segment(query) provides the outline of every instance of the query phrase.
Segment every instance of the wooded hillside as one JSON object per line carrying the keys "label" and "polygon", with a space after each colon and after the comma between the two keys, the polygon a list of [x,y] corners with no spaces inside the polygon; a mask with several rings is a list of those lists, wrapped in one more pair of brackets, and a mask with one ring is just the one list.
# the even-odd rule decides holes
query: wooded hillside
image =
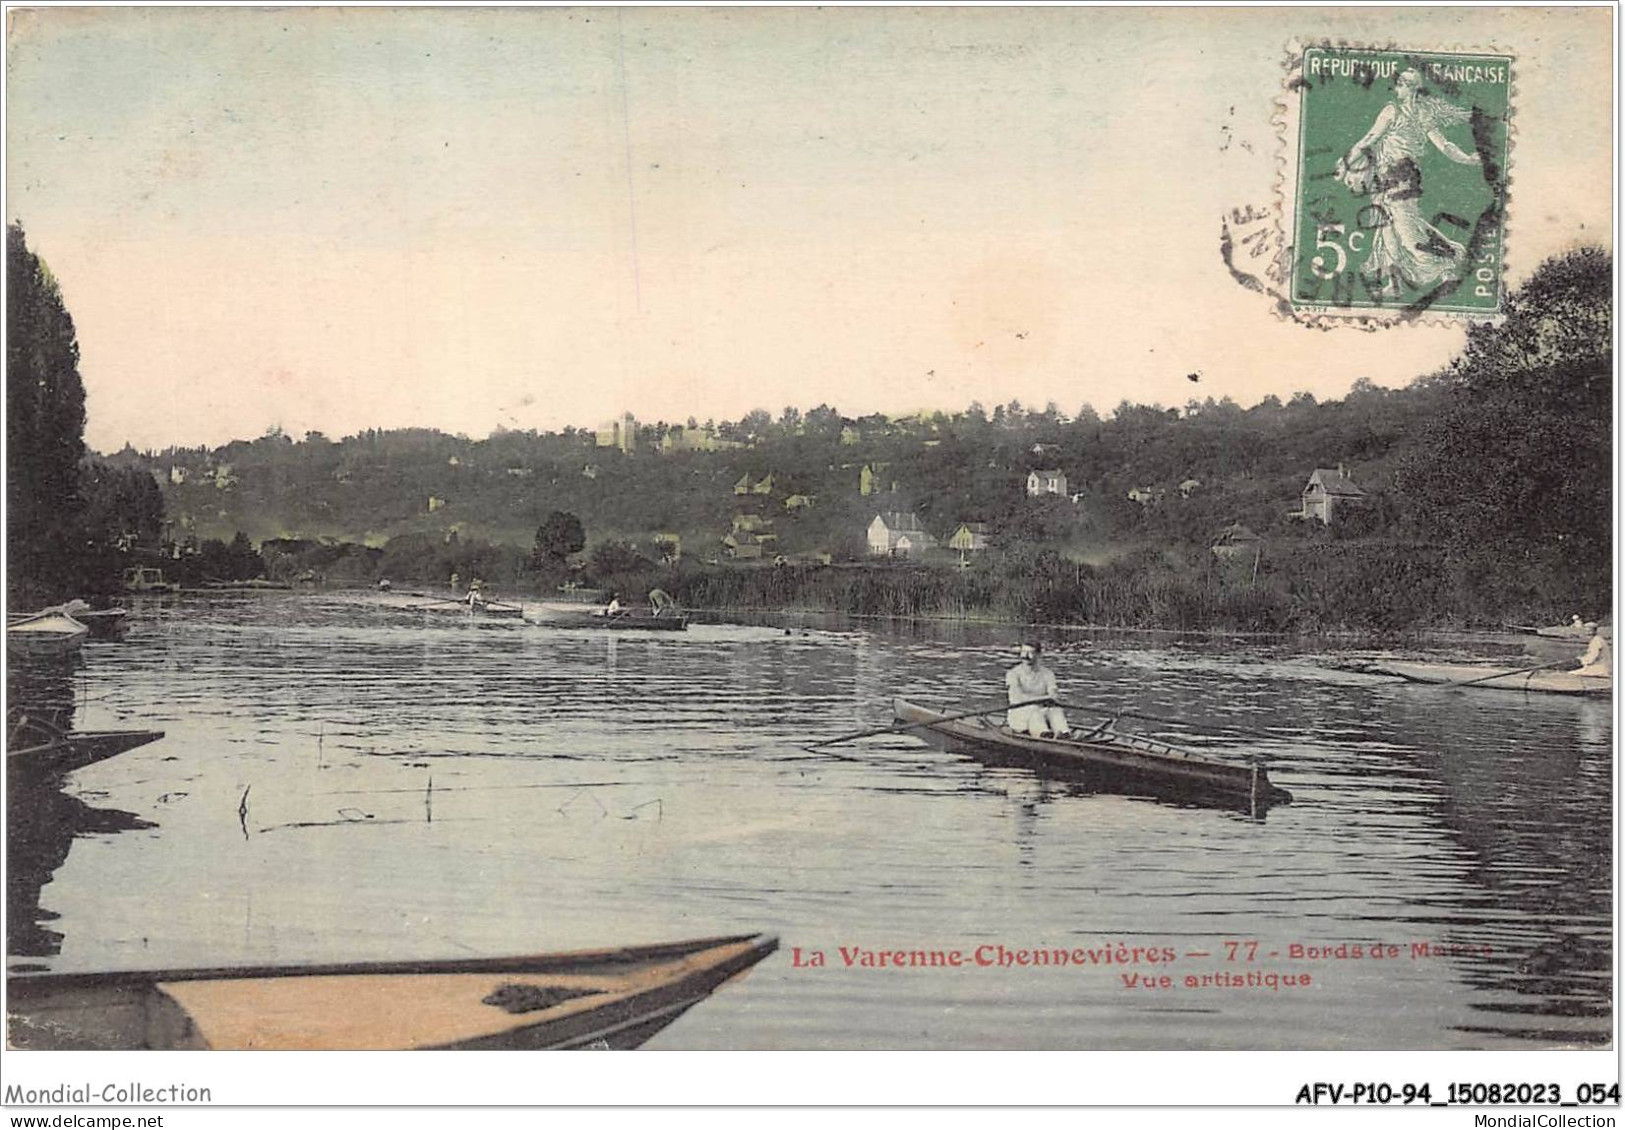
{"label": "wooded hillside", "polygon": [[[1207,397],[1173,408],[1122,403],[1104,419],[1085,404],[1075,415],[1013,403],[897,418],[844,418],[835,407],[761,412],[713,427],[642,423],[625,449],[601,445],[597,431],[503,432],[478,440],[426,430],[371,431],[335,441],[314,433],[297,440],[278,432],[219,448],[117,453],[114,463],[148,471],[162,484],[173,538],[327,539],[379,547],[408,535],[413,543],[487,541],[528,551],[541,523],[558,511],[580,517],[589,547],[622,540],[657,560],[657,534],[680,536],[685,560],[726,559],[734,550],[723,539],[759,543],[763,560],[828,552],[835,560],[864,558],[864,529],[878,512],[913,512],[943,544],[963,522],[982,522],[1006,568],[1029,569],[1037,553],[1092,567],[1150,552],[1203,561],[1223,530],[1239,524],[1260,536],[1265,567],[1305,547],[1340,543],[1377,570],[1422,553],[1465,588],[1450,603],[1606,605],[1611,586],[1611,261],[1604,252],[1586,249],[1549,262],[1514,297],[1504,325],[1474,328],[1458,361],[1394,391],[1362,379],[1342,400],[1318,402],[1306,393],[1249,407]],[[1330,525],[1292,517],[1312,470],[1342,466],[1364,495]],[[1066,496],[1027,497],[1027,473],[1055,468],[1066,475]],[[683,450],[707,435],[723,450]]]}

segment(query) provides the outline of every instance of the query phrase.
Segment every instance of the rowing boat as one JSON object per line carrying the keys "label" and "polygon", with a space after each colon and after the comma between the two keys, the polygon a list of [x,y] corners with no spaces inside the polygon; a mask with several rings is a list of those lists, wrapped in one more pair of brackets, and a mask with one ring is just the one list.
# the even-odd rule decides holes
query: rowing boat
{"label": "rowing boat", "polygon": [[1092,730],[1064,738],[1033,738],[990,723],[982,717],[956,719],[896,698],[893,705],[895,721],[912,727],[917,725],[940,737],[947,746],[993,763],[1019,765],[1039,772],[1078,775],[1107,784],[1116,783],[1229,798],[1256,808],[1291,801],[1290,793],[1273,785],[1263,765],[1226,763],[1206,758],[1154,738],[1116,731],[1110,721]]}
{"label": "rowing boat", "polygon": [[492,599],[470,602],[467,596],[443,597],[423,592],[379,590],[367,595],[367,602],[385,608],[451,614],[471,614],[481,617],[518,618],[523,615],[523,606],[516,603],[507,603]]}
{"label": "rowing boat", "polygon": [[14,719],[9,729],[6,748],[6,764],[8,779],[40,780],[59,777],[160,739],[165,735],[162,731],[129,730],[109,731],[64,731],[45,719],[25,714]]}
{"label": "rowing boat", "polygon": [[495,959],[80,974],[17,974],[8,979],[9,1033],[13,1048],[57,1050],[215,1049],[220,1050],[524,1050],[637,1047],[726,982],[757,964],[778,947],[775,936],[753,935],[596,951]]}
{"label": "rowing boat", "polygon": [[1583,675],[1575,671],[1522,668],[1502,668],[1470,664],[1385,661],[1366,668],[1373,674],[1389,675],[1418,683],[1476,688],[1573,695],[1605,696],[1611,693],[1612,681],[1609,675]]}
{"label": "rowing boat", "polygon": [[1597,632],[1598,623],[1581,621],[1577,615],[1569,623],[1545,626],[1515,625],[1512,630],[1548,638],[1587,641]]}
{"label": "rowing boat", "polygon": [[6,626],[7,650],[30,655],[60,655],[79,647],[89,634],[89,629],[60,608],[53,608],[13,621]]}
{"label": "rowing boat", "polygon": [[624,609],[611,613],[607,608],[560,601],[551,601],[525,605],[525,619],[544,626],[612,630],[682,631],[688,626],[688,617],[684,614],[670,611],[659,614],[644,608]]}

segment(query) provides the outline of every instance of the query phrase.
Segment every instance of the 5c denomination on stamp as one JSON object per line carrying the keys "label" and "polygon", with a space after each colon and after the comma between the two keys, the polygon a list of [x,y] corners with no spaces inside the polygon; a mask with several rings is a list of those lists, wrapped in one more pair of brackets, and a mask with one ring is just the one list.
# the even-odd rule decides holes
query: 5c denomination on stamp
{"label": "5c denomination on stamp", "polygon": [[1287,300],[1295,316],[1354,318],[1376,323],[1414,319],[1425,314],[1484,319],[1498,317],[1502,307],[1513,59],[1506,55],[1427,52],[1326,45],[1303,48],[1288,82],[1283,123],[1289,148],[1283,197],[1283,234],[1290,248]]}

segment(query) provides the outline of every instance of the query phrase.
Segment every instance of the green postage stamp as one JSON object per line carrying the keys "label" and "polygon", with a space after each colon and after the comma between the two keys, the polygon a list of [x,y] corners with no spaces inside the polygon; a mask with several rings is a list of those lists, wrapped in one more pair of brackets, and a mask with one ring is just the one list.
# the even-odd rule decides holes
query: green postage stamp
{"label": "green postage stamp", "polygon": [[1284,236],[1290,247],[1289,303],[1295,315],[1350,317],[1376,322],[1407,320],[1426,315],[1492,319],[1502,310],[1513,59],[1491,53],[1448,53],[1326,45],[1306,47],[1296,56],[1284,103],[1287,147]]}

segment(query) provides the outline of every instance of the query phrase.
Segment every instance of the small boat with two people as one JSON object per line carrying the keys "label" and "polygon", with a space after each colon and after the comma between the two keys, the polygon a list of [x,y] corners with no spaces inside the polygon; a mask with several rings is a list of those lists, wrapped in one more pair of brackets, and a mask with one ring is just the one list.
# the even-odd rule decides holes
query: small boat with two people
{"label": "small boat with two people", "polygon": [[7,979],[10,1047],[43,1050],[529,1050],[637,1047],[718,989],[775,952],[777,937],[757,934],[584,952],[436,961],[56,974],[14,974]]}

